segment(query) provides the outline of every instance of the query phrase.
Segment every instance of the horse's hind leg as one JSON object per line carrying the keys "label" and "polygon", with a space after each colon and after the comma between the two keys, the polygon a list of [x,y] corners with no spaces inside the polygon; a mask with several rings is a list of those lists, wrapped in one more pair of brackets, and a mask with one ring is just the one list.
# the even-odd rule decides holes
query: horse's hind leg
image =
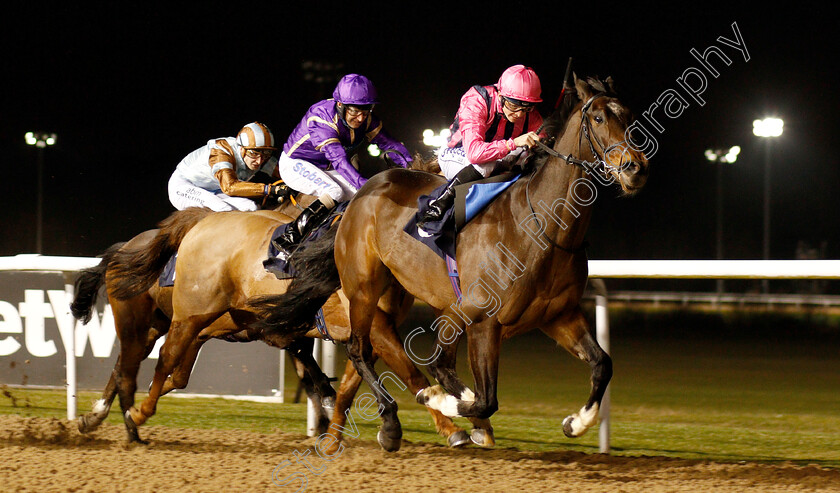
{"label": "horse's hind leg", "polygon": [[117,374],[119,370],[122,357],[118,356],[115,367],[103,392],[102,397],[95,402],[90,412],[78,417],[78,428],[81,433],[89,433],[97,429],[107,417],[110,411],[111,406],[117,394]]}
{"label": "horse's hind leg", "polygon": [[167,378],[162,386],[160,395],[162,396],[176,389],[183,389],[187,387],[193,368],[198,356],[200,349],[206,341],[195,339],[189,346],[177,366]]}
{"label": "horse's hind leg", "polygon": [[[377,435],[377,440],[385,450],[391,452],[399,450],[401,445],[402,431],[397,414],[397,403],[387,392],[382,385],[374,369],[373,349],[371,344],[370,333],[373,323],[383,323],[376,318],[387,317],[377,306],[378,297],[366,296],[362,291],[358,291],[350,300],[350,316],[352,331],[351,338],[347,345],[347,352],[357,371],[373,391],[379,405],[380,413],[383,423]],[[382,293],[382,289],[370,291]]]}
{"label": "horse's hind leg", "polygon": [[[326,433],[332,436],[333,440],[331,444],[322,451],[329,456],[333,456],[338,450],[342,436],[342,430],[345,429],[347,414],[351,407],[355,396],[363,380],[355,368],[352,361],[348,359],[336,396],[335,407],[328,427]],[[375,354],[371,356],[375,363],[376,356]]]}
{"label": "horse's hind leg", "polygon": [[308,397],[315,403],[318,416],[315,434],[320,435],[327,431],[331,416],[335,408],[336,392],[332,387],[329,380],[313,357],[314,339],[303,337],[294,341],[287,349],[291,357],[299,363],[298,374],[306,390]]}
{"label": "horse's hind leg", "polygon": [[[381,317],[377,317],[371,331],[371,340],[374,350],[405,384],[413,395],[415,395],[430,385],[428,380],[418,369],[406,353],[402,342],[394,329],[394,324],[390,317],[384,315]],[[427,408],[433,419],[438,433],[447,438],[447,444],[452,447],[458,447],[468,443],[468,436],[463,429],[455,425],[453,421],[435,409]]]}
{"label": "horse's hind leg", "polygon": [[563,430],[565,435],[571,438],[580,436],[597,423],[601,402],[612,375],[612,361],[610,357],[600,346],[590,333],[584,316],[579,307],[568,316],[560,319],[541,329],[572,354],[589,364],[591,368],[591,392],[588,400],[579,412],[566,417],[563,421]]}

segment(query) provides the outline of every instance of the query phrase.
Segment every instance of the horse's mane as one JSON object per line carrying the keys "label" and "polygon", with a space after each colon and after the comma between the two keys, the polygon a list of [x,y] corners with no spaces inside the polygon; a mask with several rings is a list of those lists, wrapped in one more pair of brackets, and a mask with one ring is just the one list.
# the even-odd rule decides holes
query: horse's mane
{"label": "horse's mane", "polygon": [[[573,98],[564,98],[564,99],[558,107],[544,120],[543,129],[546,135],[550,137],[559,138],[563,131],[575,107],[580,101],[579,97]],[[588,76],[584,79],[578,79],[575,76],[575,85],[583,83],[589,86],[594,93],[604,93],[615,98],[616,94],[613,79],[609,75],[606,79],[602,80],[597,76]]]}
{"label": "horse's mane", "polygon": [[409,169],[427,172],[434,174],[440,174],[441,169],[436,156],[433,156],[428,159],[423,158],[420,153],[415,153],[413,160],[410,164]]}
{"label": "horse's mane", "polygon": [[[609,76],[602,80],[597,76],[588,76],[583,79],[578,79],[575,75],[575,88],[572,93],[576,97],[564,97],[560,104],[544,121],[542,128],[544,133],[547,137],[546,144],[552,147],[555,139],[560,138],[566,130],[569,119],[578,105],[583,103],[579,96],[579,88],[581,84],[588,86],[589,92],[596,93],[602,93],[609,97],[617,97],[614,80]],[[537,149],[525,167],[526,172],[533,172],[546,162],[550,156],[545,152]],[[616,107],[608,106],[620,119],[627,119],[628,115],[618,112]]]}

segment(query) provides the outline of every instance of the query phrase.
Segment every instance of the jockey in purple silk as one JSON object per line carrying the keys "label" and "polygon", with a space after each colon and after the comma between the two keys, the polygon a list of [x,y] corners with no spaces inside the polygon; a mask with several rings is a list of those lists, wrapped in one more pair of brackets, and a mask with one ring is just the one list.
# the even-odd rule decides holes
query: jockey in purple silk
{"label": "jockey in purple silk", "polygon": [[374,105],[378,103],[375,87],[366,77],[356,74],[347,74],[341,79],[334,90],[332,99],[323,100],[311,106],[285,143],[278,165],[279,172],[286,185],[298,191],[318,197],[274,243],[280,252],[280,256],[286,258],[305,235],[324,220],[337,203],[349,200],[367,180],[359,172],[350,158],[361,146],[371,143],[386,151],[393,162],[405,168],[411,160],[409,151],[403,144],[384,132],[382,123],[373,113]]}

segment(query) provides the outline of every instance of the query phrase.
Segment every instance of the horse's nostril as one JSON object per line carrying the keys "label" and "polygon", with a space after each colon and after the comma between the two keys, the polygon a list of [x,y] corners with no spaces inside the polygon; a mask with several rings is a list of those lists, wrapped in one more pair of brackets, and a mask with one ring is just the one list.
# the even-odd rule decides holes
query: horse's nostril
{"label": "horse's nostril", "polygon": [[641,166],[636,162],[630,162],[626,164],[625,163],[624,171],[630,174],[635,174],[639,172],[641,168]]}

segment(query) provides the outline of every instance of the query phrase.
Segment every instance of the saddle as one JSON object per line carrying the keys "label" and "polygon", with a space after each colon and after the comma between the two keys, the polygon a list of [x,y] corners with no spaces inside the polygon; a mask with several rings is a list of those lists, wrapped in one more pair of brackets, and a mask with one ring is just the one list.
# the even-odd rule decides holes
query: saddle
{"label": "saddle", "polygon": [[439,256],[445,260],[447,256],[454,259],[457,233],[465,227],[467,223],[475,217],[499,195],[528,173],[523,159],[508,171],[475,181],[455,186],[455,199],[453,207],[447,211],[438,223],[427,223],[424,229],[432,235],[427,238],[419,234],[416,224],[423,216],[428,207],[429,202],[440,193],[446,184],[442,185],[427,195],[419,196],[418,201],[418,212],[410,218],[404,229],[407,234],[429,247]]}

